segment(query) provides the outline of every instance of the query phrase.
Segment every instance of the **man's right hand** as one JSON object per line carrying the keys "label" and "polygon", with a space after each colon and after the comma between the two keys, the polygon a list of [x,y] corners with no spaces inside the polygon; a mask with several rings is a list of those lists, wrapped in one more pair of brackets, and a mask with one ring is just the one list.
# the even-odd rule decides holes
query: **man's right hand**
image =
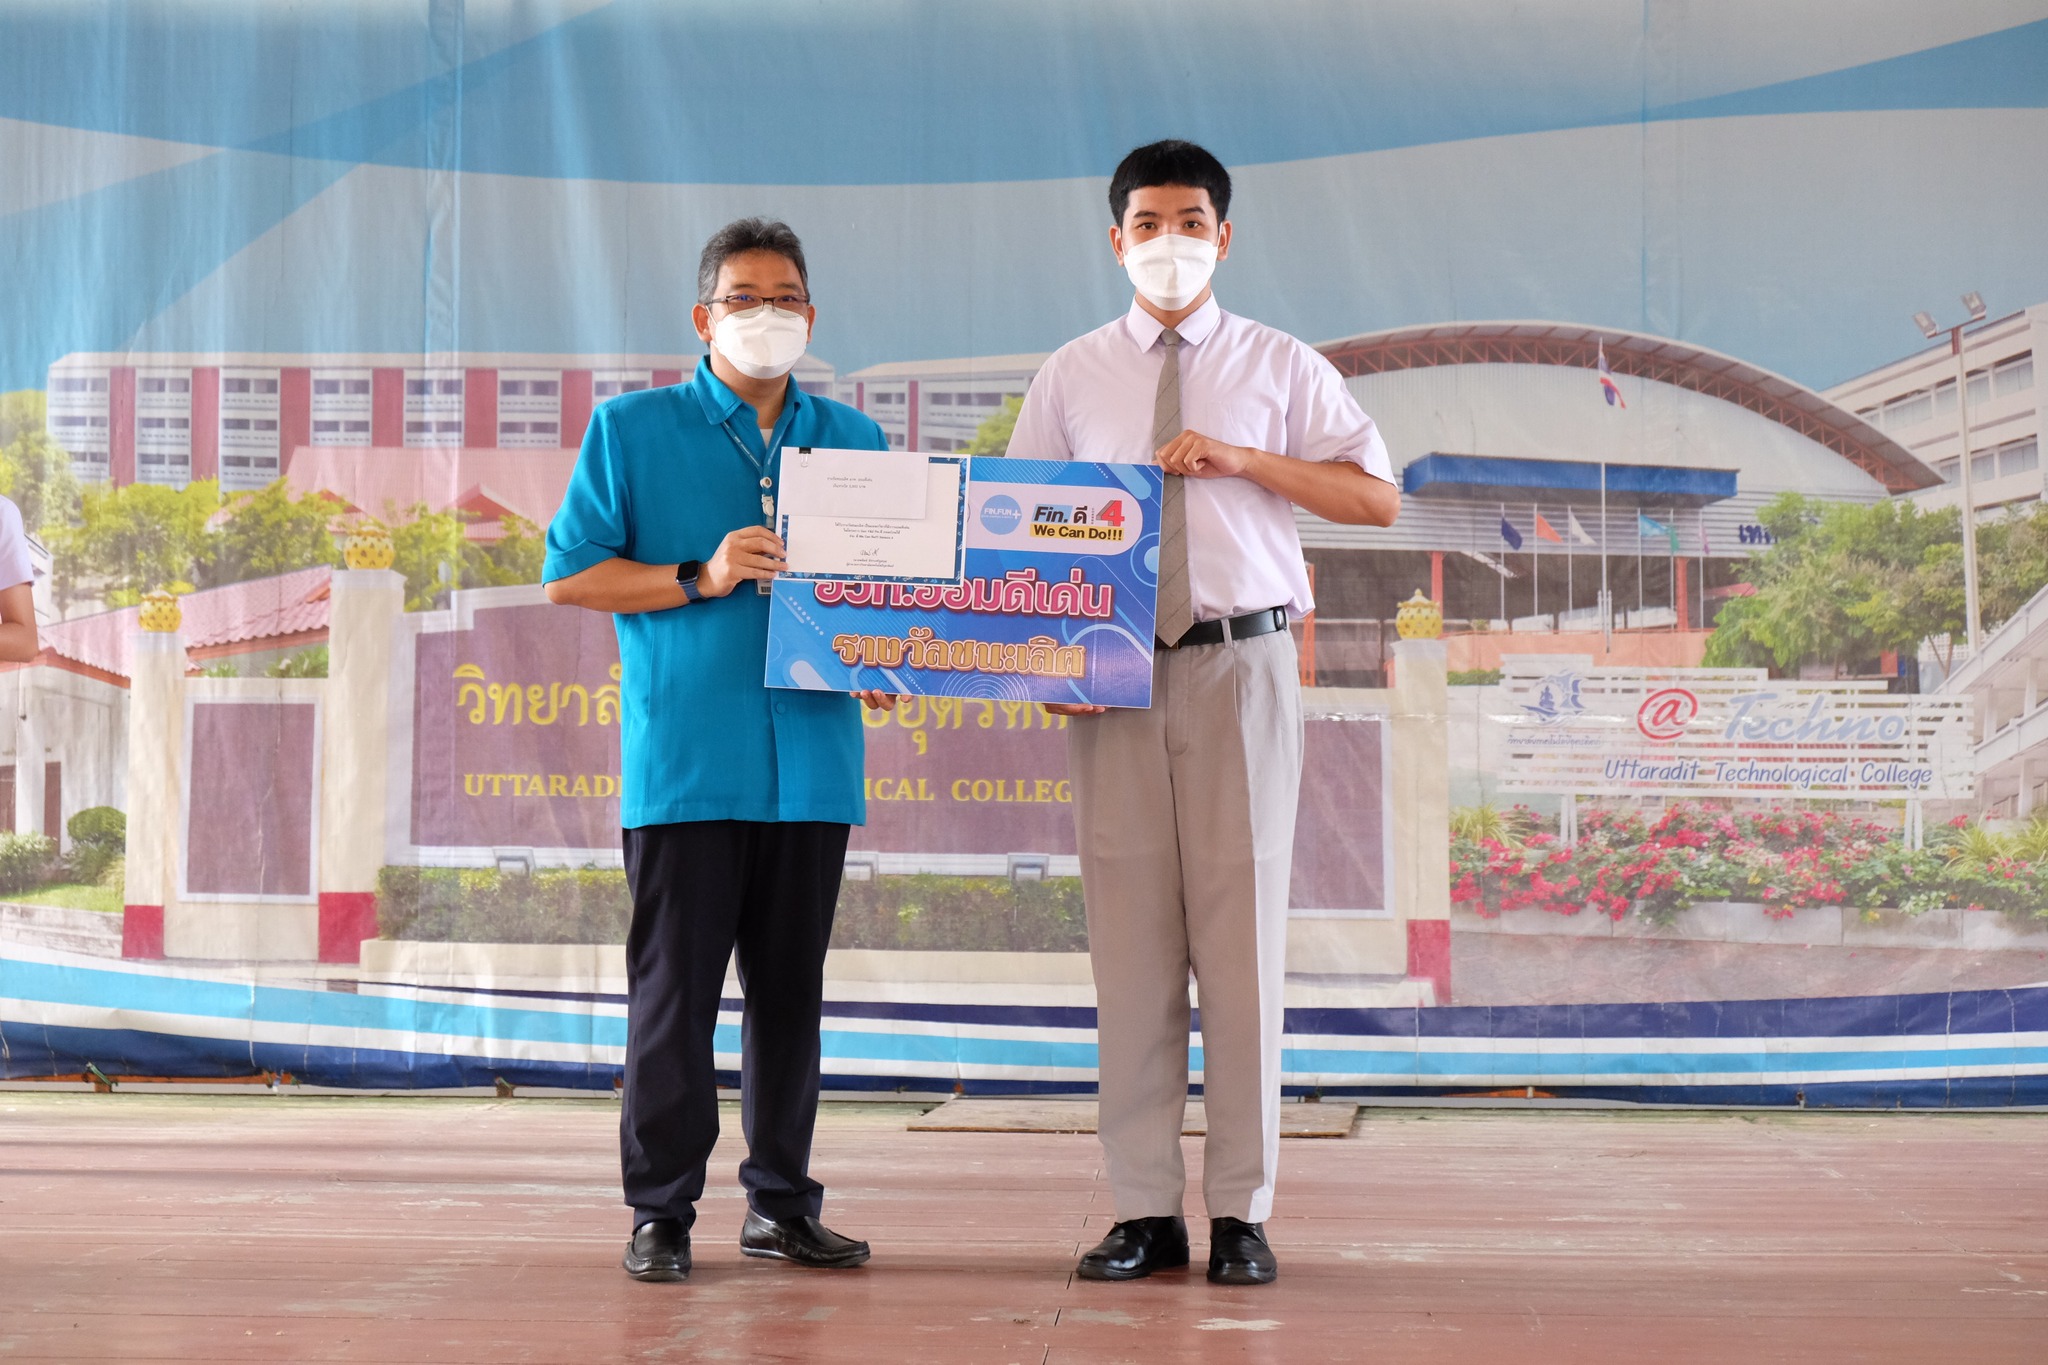
{"label": "man's right hand", "polygon": [[702,565],[698,577],[698,589],[706,598],[720,598],[731,594],[742,580],[770,580],[786,567],[784,543],[774,531],[764,526],[749,526],[735,530],[726,536],[713,556]]}
{"label": "man's right hand", "polygon": [[1042,703],[1044,710],[1050,714],[1064,716],[1084,716],[1104,713],[1110,708],[1100,705],[1073,703]]}

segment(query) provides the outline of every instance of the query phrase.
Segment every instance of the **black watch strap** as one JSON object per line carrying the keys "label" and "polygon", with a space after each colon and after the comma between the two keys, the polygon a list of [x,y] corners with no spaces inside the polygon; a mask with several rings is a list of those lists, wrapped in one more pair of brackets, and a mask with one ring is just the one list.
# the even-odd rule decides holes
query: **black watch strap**
{"label": "black watch strap", "polygon": [[699,560],[686,560],[678,564],[676,575],[676,581],[683,590],[687,601],[694,604],[704,600],[704,596],[696,582],[702,566]]}

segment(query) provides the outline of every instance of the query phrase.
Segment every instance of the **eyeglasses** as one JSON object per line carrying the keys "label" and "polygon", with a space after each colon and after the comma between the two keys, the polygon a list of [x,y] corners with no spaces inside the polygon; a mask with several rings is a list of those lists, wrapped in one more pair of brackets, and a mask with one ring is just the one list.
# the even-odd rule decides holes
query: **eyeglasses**
{"label": "eyeglasses", "polygon": [[743,312],[765,305],[790,313],[797,313],[810,304],[810,297],[795,295],[759,296],[743,293],[736,293],[706,300],[706,306],[723,305],[731,312]]}

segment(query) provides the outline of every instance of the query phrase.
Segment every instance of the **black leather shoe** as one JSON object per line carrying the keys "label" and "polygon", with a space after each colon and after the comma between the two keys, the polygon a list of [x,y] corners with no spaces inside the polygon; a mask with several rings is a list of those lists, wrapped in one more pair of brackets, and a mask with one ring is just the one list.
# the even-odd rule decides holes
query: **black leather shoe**
{"label": "black leather shoe", "polygon": [[623,1267],[633,1279],[649,1282],[679,1282],[687,1279],[692,1265],[690,1236],[676,1219],[656,1219],[640,1225],[630,1238],[623,1260]]}
{"label": "black leather shoe", "polygon": [[1277,1260],[1264,1235],[1263,1226],[1228,1217],[1211,1219],[1210,1251],[1207,1278],[1212,1283],[1232,1285],[1254,1285],[1270,1283],[1277,1277]]}
{"label": "black leather shoe", "polygon": [[744,1256],[785,1260],[806,1266],[821,1268],[845,1268],[861,1265],[870,1258],[870,1248],[867,1242],[848,1239],[824,1227],[815,1217],[771,1221],[750,1209],[740,1234],[740,1245]]}
{"label": "black leather shoe", "polygon": [[1118,1222],[1097,1246],[1080,1258],[1076,1271],[1079,1278],[1103,1281],[1119,1281],[1143,1278],[1159,1270],[1183,1267],[1189,1264],[1189,1246],[1184,1218],[1160,1216]]}

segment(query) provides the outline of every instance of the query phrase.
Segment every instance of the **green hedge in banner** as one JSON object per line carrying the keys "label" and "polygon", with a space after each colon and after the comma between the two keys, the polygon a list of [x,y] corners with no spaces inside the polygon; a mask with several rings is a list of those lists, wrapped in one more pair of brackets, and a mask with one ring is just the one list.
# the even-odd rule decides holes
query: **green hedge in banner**
{"label": "green hedge in banner", "polygon": [[21,891],[49,880],[57,858],[56,842],[41,834],[0,832],[0,894]]}
{"label": "green hedge in banner", "polygon": [[[378,894],[379,936],[391,940],[511,943],[623,943],[630,920],[630,903],[623,871],[593,869],[523,872],[390,866],[380,872]],[[843,883],[831,944],[837,948],[1079,952],[1087,948],[1081,887],[1077,877],[1018,883],[987,877],[890,876]]]}
{"label": "green hedge in banner", "polygon": [[387,866],[380,871],[377,903],[380,938],[418,941],[557,944],[624,943],[630,918],[630,902],[622,870],[554,869],[525,873],[495,870]]}
{"label": "green hedge in banner", "polygon": [[124,813],[114,807],[96,806],[78,811],[67,820],[66,827],[73,846],[65,856],[65,870],[76,884],[99,885],[105,880],[114,863],[122,858],[125,850],[126,821]]}
{"label": "green hedge in banner", "polygon": [[979,951],[1082,952],[1087,946],[1080,878],[1014,883],[1004,877],[886,876],[842,883],[832,942],[838,948]]}

